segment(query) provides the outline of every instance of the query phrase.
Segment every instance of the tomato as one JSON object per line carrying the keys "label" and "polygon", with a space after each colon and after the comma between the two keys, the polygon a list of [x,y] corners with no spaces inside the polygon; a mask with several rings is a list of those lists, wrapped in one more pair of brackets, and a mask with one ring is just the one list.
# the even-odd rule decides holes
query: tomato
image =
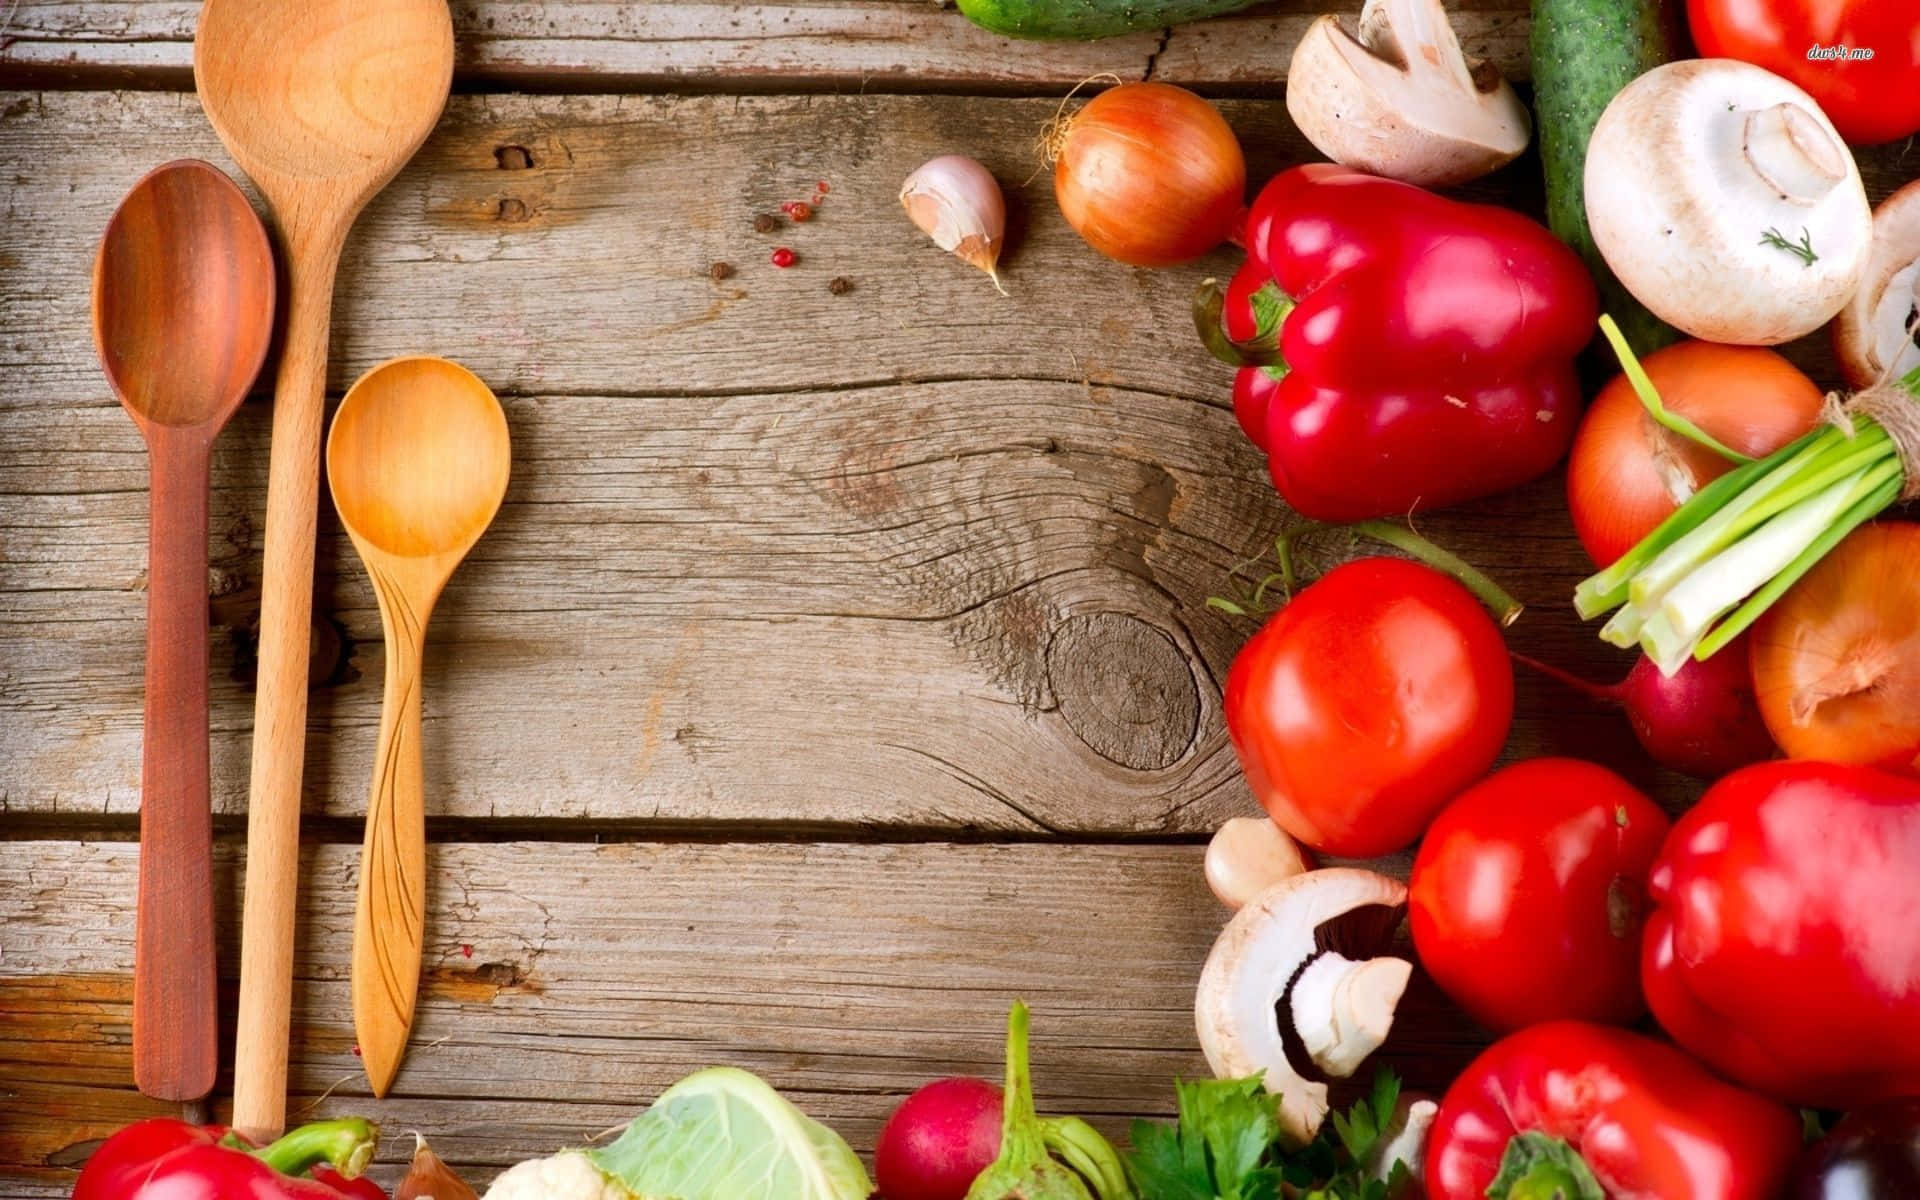
{"label": "tomato", "polygon": [[[1567,461],[1568,504],[1578,536],[1595,566],[1606,567],[1621,557],[1695,492],[1733,467],[1732,461],[1657,423],[1622,374],[1602,388],[1583,420]],[[1733,450],[1763,458],[1811,429],[1817,421],[1825,396],[1816,384],[1779,354],[1766,348],[1725,346],[1701,341],[1684,341],[1648,355],[1642,364],[1668,410],[1688,419]]]}
{"label": "tomato", "polygon": [[1702,57],[1730,57],[1753,63],[1783,76],[1809,92],[1847,141],[1864,144],[1892,141],[1920,131],[1920,13],[1913,0],[1687,0],[1691,33]]}
{"label": "tomato", "polygon": [[1608,769],[1574,759],[1542,758],[1507,767],[1467,790],[1436,817],[1420,847],[1409,885],[1410,924],[1420,962],[1445,992],[1480,1023],[1499,1034],[1559,1018],[1627,1024],[1645,1012],[1638,968],[1648,875],[1670,826],[1667,816],[1643,794]]}
{"label": "tomato", "polygon": [[1506,739],[1513,713],[1513,673],[1499,629],[1466,588],[1435,569],[1397,558],[1373,557],[1342,564],[1299,593],[1245,645],[1229,670],[1223,702],[1228,730],[1252,791],[1279,825],[1300,842],[1337,855],[1368,857],[1395,851],[1414,841],[1440,807],[1492,765]]}

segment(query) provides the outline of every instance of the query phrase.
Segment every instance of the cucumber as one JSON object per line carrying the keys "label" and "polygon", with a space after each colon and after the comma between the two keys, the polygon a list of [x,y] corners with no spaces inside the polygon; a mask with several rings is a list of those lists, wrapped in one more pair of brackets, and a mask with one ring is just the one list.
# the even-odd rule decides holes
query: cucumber
{"label": "cucumber", "polygon": [[1157,29],[1248,8],[1259,0],[958,0],[958,8],[976,24],[1003,35],[1031,39],[1095,39],[1144,30]]}
{"label": "cucumber", "polygon": [[1539,144],[1544,168],[1548,223],[1553,232],[1586,259],[1599,287],[1603,310],[1614,315],[1635,352],[1643,354],[1680,338],[1634,298],[1608,269],[1591,236],[1585,213],[1584,172],[1588,141],[1604,109],[1617,93],[1639,75],[1680,55],[1679,13],[1671,0],[1532,0],[1531,54]]}

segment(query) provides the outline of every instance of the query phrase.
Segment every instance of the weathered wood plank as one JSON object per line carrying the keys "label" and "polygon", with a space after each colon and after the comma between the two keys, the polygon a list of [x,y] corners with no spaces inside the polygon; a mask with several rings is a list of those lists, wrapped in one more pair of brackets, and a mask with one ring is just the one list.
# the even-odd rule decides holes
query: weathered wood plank
{"label": "weathered wood plank", "polygon": [[[930,247],[899,217],[892,191],[910,166],[940,149],[978,149],[1011,182],[1048,103],[921,98],[653,99],[461,97],[423,157],[371,211],[345,263],[335,325],[335,388],[381,358],[428,349],[461,358],[508,396],[517,455],[508,505],[441,605],[427,681],[433,812],[443,816],[1128,832],[1203,831],[1247,802],[1218,722],[1218,685],[1249,626],[1205,608],[1233,564],[1265,545],[1285,516],[1225,407],[1227,376],[1191,338],[1184,297],[1200,274],[1232,265],[1224,253],[1188,270],[1139,273],[1096,259],[1063,227],[1041,182],[1021,192],[1025,231],[1010,264],[1011,299]],[[190,96],[49,94],[0,101],[0,178],[9,179],[0,250],[0,807],[37,814],[132,812],[136,806],[145,499],[141,445],[101,381],[87,335],[87,273],[94,238],[127,185],[151,163],[181,152],[221,157]],[[1423,523],[1423,528],[1500,571],[1536,608],[1513,635],[1524,650],[1603,675],[1619,669],[1559,603],[1585,570],[1552,480]],[[315,706],[308,804],[334,816],[360,812],[381,682],[374,607],[358,568],[330,526],[322,544],[322,601],[359,645]],[[249,406],[219,445],[214,492],[222,621],[245,630],[267,451],[264,405]],[[1633,761],[1621,723],[1553,687],[1525,678],[1513,753],[1586,752]],[[244,635],[219,641],[214,712],[216,805],[240,811],[251,713]],[[782,229],[803,264],[774,271],[750,220],[822,178],[834,185],[814,223]],[[1233,102],[1228,111],[1269,168],[1298,150],[1279,104]],[[1877,191],[1901,173],[1889,154],[1868,161]],[[1646,782],[1672,801],[1692,791],[1648,773]],[[731,261],[739,274],[716,285],[703,268]],[[1519,190],[1524,164],[1487,186]],[[856,282],[845,296],[824,286],[841,272]]]}
{"label": "weathered wood plank", "polygon": [[[422,1129],[453,1162],[487,1169],[585,1139],[624,1120],[673,1079],[700,1066],[726,1062],[754,1069],[866,1151],[891,1105],[920,1082],[946,1073],[997,1075],[1005,1004],[1022,995],[1036,1007],[1035,1065],[1044,1107],[1088,1115],[1117,1135],[1130,1117],[1171,1111],[1171,1077],[1204,1071],[1192,1033],[1191,986],[1224,915],[1204,889],[1196,846],[444,845],[432,851],[426,978],[411,1053],[386,1104],[370,1102],[354,1059],[347,977],[355,846],[310,847],[305,861],[292,1074],[293,1112],[369,1112],[392,1130]],[[0,970],[0,1089],[10,1116],[0,1127],[0,1180],[57,1182],[97,1138],[154,1106],[133,1094],[128,1081],[128,972],[136,847],[126,843],[0,842],[0,922],[7,952]],[[1469,1053],[1476,1036],[1425,988],[1418,990],[1387,1059],[1432,1088]],[[221,849],[220,881],[237,910],[236,850]],[[223,959],[231,970],[234,929],[223,929]]]}
{"label": "weathered wood plank", "polygon": [[[809,90],[1030,92],[1063,89],[1097,72],[1162,79],[1219,92],[1258,94],[1283,80],[1299,36],[1317,11],[1359,7],[1320,0],[1278,0],[1242,15],[1089,43],[1043,43],[1005,39],[974,26],[955,10],[926,0],[814,0],[738,5],[699,0],[516,2],[512,0],[463,0],[453,5],[461,79],[522,87],[715,91]],[[20,0],[0,37],[0,78],[191,87],[191,39],[199,5],[181,0]],[[1455,24],[1468,51],[1490,59],[1513,78],[1527,75],[1525,0],[1471,0],[1455,5]]]}

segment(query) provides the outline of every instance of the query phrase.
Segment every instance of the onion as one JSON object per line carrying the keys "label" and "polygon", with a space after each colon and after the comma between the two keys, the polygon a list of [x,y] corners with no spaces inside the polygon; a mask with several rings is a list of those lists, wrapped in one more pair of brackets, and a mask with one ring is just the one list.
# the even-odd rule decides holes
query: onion
{"label": "onion", "polygon": [[416,1150],[408,1172],[395,1192],[395,1200],[479,1200],[478,1195],[472,1187],[468,1185],[431,1150],[424,1138],[416,1133]]}
{"label": "onion", "polygon": [[[1624,374],[1610,381],[1589,408],[1570,451],[1567,480],[1569,504],[1579,538],[1596,566],[1605,567],[1615,562],[1695,492],[1733,467],[1732,461],[1658,422],[1638,397]],[[1772,350],[1686,340],[1646,357],[1643,366],[1669,412],[1687,419],[1731,449],[1755,458],[1769,454],[1813,427],[1824,396],[1809,378]]]}
{"label": "onion", "polygon": [[1244,204],[1245,160],[1231,128],[1212,104],[1184,88],[1158,83],[1127,83],[1101,93],[1074,114],[1056,122],[1046,133],[1048,156],[1053,163],[1056,199],[1068,223],[1096,250],[1126,264],[1149,267],[1173,266],[1197,258],[1232,236]]}
{"label": "onion", "polygon": [[1753,672],[1762,715],[1776,740],[1790,757],[1875,766],[1920,775],[1920,525],[1904,521],[1859,527],[1807,573],[1753,627]]}

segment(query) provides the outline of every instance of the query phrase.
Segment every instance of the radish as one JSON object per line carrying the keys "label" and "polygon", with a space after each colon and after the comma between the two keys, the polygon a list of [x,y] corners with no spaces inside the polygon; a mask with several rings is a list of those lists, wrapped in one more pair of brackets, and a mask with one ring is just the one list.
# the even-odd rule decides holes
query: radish
{"label": "radish", "polygon": [[1673,675],[1664,675],[1652,660],[1642,655],[1625,678],[1614,685],[1597,685],[1552,666],[1517,654],[1514,659],[1592,698],[1623,709],[1638,741],[1656,763],[1702,780],[1713,780],[1735,768],[1775,757],[1776,749],[1758,707],[1744,634],[1721,653],[1702,661],[1689,658]]}
{"label": "radish", "polygon": [[951,1077],[928,1083],[903,1101],[884,1125],[876,1144],[875,1171],[880,1196],[887,1200],[963,1200],[976,1177],[997,1160],[1002,1142],[1002,1089],[986,1080],[970,1077]]}

